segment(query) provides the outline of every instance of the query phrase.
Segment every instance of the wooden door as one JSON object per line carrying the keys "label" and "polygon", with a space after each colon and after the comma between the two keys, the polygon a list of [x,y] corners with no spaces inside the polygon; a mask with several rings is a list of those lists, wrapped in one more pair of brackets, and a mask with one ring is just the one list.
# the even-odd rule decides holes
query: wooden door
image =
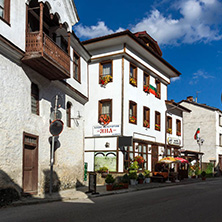
{"label": "wooden door", "polygon": [[38,136],[33,135],[25,133],[24,132],[23,139],[23,191],[24,193],[37,194],[38,188]]}
{"label": "wooden door", "polygon": [[152,145],[152,169],[153,173],[155,170],[155,166],[158,161],[158,146],[156,145]]}

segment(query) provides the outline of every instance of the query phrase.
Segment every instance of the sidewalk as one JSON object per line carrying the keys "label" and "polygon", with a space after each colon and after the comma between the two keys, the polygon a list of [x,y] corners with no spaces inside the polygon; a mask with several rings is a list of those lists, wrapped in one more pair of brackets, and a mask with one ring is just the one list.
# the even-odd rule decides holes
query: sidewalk
{"label": "sidewalk", "polygon": [[9,205],[7,206],[17,206],[35,204],[45,203],[59,201],[75,200],[79,199],[94,198],[109,195],[119,194],[138,191],[142,190],[160,188],[170,186],[186,185],[187,184],[206,182],[213,181],[218,180],[222,180],[222,177],[216,177],[212,178],[209,178],[208,177],[206,181],[201,181],[203,180],[199,178],[195,179],[185,179],[179,182],[169,183],[162,183],[154,182],[147,184],[139,184],[134,186],[130,185],[128,189],[124,189],[111,191],[106,191],[106,186],[100,186],[98,185],[96,189],[97,194],[88,193],[84,193],[88,191],[88,186],[85,186],[79,187],[75,189],[64,190],[59,192],[60,193],[54,193],[50,196],[49,194],[43,195],[39,195],[28,197],[23,197],[18,201],[13,202]]}

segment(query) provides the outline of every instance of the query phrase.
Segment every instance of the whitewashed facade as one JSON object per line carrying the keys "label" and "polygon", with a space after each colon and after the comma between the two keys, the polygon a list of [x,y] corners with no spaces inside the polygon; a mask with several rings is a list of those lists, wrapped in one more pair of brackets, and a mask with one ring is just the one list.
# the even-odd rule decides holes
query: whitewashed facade
{"label": "whitewashed facade", "polygon": [[[179,103],[183,106],[193,111],[188,115],[184,113],[184,131],[186,132],[184,136],[184,150],[186,150],[204,153],[202,159],[203,165],[207,163],[214,162],[216,167],[218,164],[221,170],[222,168],[222,112],[220,109],[209,106],[205,104],[201,104],[194,101],[192,97],[188,97],[187,100],[183,100]],[[198,128],[200,128],[200,136],[204,141],[200,148],[198,144],[197,145],[197,140],[194,139],[194,136]]]}
{"label": "whitewashed facade", "polygon": [[[84,105],[88,100],[88,62],[90,58],[89,54],[72,31],[72,26],[78,21],[78,17],[73,0],[56,1],[50,0],[46,1],[34,0],[26,2],[22,0],[4,0],[5,4],[10,3],[10,18],[4,16],[4,14],[0,16],[0,75],[1,79],[0,84],[0,138],[1,142],[0,155],[0,170],[6,174],[27,193],[42,193],[48,190],[50,163],[50,139],[51,135],[49,131],[50,121],[50,114],[54,108],[55,95],[59,95],[61,99],[60,108],[64,125],[63,131],[56,140],[56,146],[54,168],[54,182],[53,187],[62,189],[75,187],[77,183],[83,183],[84,159]],[[69,62],[62,63],[64,54]],[[31,94],[38,92],[37,98]],[[76,66],[76,75],[73,73]],[[31,90],[34,84],[35,90]]]}
{"label": "whitewashed facade", "polygon": [[[169,146],[166,143],[166,130],[165,119],[166,113],[167,87],[170,83],[170,78],[180,76],[179,72],[162,58],[162,54],[157,43],[145,32],[133,34],[127,30],[122,32],[90,40],[84,41],[83,44],[92,56],[89,68],[89,101],[86,105],[85,144],[85,160],[88,164],[88,171],[93,171],[104,165],[108,166],[109,170],[118,173],[123,173],[127,168],[135,156],[140,155],[144,157],[145,161],[144,169],[154,170],[155,163],[163,156],[165,148]],[[99,123],[100,115],[105,113],[99,109],[107,102],[111,105],[109,107],[111,120],[107,126],[103,126]],[[101,84],[101,71],[103,75],[107,66],[111,67],[112,81],[105,85]],[[132,146],[119,147],[119,137],[132,137]],[[144,85],[155,86],[160,96],[159,97],[150,92],[148,93],[144,91]],[[149,127],[144,127],[144,112],[148,114]],[[136,124],[130,122],[130,117],[136,113]],[[136,86],[132,84],[131,79],[136,74]],[[160,130],[155,129],[157,123],[160,123]],[[176,146],[176,149],[180,148],[182,144]],[[178,117],[182,122],[182,117]],[[148,79],[143,76],[148,76]]]}

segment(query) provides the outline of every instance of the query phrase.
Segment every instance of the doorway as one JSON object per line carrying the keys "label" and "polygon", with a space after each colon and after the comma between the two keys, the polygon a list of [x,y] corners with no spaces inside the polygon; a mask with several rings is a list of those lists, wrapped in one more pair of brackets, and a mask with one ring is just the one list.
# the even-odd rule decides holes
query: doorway
{"label": "doorway", "polygon": [[23,133],[23,192],[26,193],[33,194],[37,194],[38,190],[38,136],[26,133]]}

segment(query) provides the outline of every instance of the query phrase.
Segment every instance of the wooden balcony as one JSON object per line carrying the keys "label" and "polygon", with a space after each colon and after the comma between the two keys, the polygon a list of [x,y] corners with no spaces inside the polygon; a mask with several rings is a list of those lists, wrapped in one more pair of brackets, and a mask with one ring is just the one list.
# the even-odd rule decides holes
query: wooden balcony
{"label": "wooden balcony", "polygon": [[70,56],[65,52],[54,42],[45,34],[41,36],[40,32],[33,32],[31,33],[27,33],[26,40],[26,52],[24,58],[22,59],[23,63],[24,63],[32,68],[42,75],[49,79],[50,80],[58,80],[65,79],[70,77]]}

